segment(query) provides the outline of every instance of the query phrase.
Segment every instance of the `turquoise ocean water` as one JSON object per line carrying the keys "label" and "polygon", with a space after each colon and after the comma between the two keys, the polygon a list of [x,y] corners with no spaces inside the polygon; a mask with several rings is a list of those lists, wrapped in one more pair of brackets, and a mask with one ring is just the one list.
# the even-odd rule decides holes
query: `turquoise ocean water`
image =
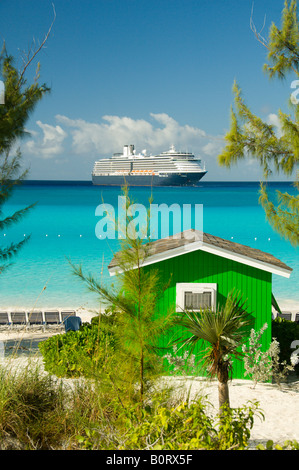
{"label": "turquoise ocean water", "polygon": [[[0,308],[19,307],[33,308],[70,307],[75,308],[81,307],[95,308],[100,304],[95,294],[88,292],[83,283],[73,275],[66,257],[70,258],[74,264],[82,264],[84,272],[94,274],[104,285],[112,281],[106,268],[119,246],[118,240],[98,239],[95,233],[96,224],[100,219],[95,213],[96,207],[104,202],[117,208],[118,198],[121,194],[120,188],[98,187],[86,182],[28,182],[17,189],[4,208],[4,216],[36,201],[36,206],[20,223],[0,234],[1,246],[20,239],[26,234],[31,234],[31,239],[14,260],[13,264],[0,277],[0,291],[1,301]],[[203,230],[208,233],[263,250],[279,258],[294,270],[289,279],[273,275],[274,293],[278,299],[289,299],[299,302],[299,251],[277,235],[266,221],[264,212],[258,203],[259,183],[221,183],[203,182],[199,187],[185,188],[153,188],[153,203],[176,204],[203,204]],[[147,205],[151,193],[149,188],[132,188],[130,192],[136,203]],[[297,194],[291,183],[270,183],[269,188],[270,192],[275,198],[275,190]]]}

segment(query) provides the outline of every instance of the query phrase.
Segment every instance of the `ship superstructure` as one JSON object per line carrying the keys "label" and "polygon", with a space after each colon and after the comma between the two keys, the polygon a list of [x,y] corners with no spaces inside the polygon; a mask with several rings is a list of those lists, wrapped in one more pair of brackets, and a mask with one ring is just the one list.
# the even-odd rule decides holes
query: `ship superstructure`
{"label": "ship superstructure", "polygon": [[201,165],[201,159],[195,157],[193,153],[176,151],[173,145],[168,151],[154,156],[147,156],[145,151],[136,155],[134,145],[125,145],[123,149],[123,153],[115,153],[112,157],[99,160],[95,162],[92,174],[92,182],[96,185],[113,185],[117,186],[127,184],[131,186],[183,186],[196,185],[207,172]]}

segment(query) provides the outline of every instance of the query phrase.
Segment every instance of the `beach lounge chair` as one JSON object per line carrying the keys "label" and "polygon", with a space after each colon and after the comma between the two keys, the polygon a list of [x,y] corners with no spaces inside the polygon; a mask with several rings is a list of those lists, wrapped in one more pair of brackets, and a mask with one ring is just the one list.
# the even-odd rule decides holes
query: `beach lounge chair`
{"label": "beach lounge chair", "polygon": [[8,317],[8,312],[4,311],[1,311],[0,314],[0,326],[9,326],[10,324],[9,315]]}
{"label": "beach lounge chair", "polygon": [[286,311],[282,311],[282,313],[280,314],[278,314],[278,316],[287,320],[291,321],[292,319],[292,312]]}
{"label": "beach lounge chair", "polygon": [[63,323],[64,321],[64,320],[70,317],[72,317],[76,316],[76,312],[73,310],[68,310],[66,311],[61,311],[61,319]]}
{"label": "beach lounge chair", "polygon": [[29,325],[42,325],[43,323],[43,318],[42,311],[33,311],[28,313],[28,321]]}
{"label": "beach lounge chair", "polygon": [[11,321],[13,325],[26,325],[27,321],[26,317],[26,313],[23,311],[13,311],[15,312],[11,312]]}
{"label": "beach lounge chair", "polygon": [[53,310],[55,311],[45,311],[44,313],[45,321],[46,325],[56,325],[60,323],[59,312],[58,310]]}

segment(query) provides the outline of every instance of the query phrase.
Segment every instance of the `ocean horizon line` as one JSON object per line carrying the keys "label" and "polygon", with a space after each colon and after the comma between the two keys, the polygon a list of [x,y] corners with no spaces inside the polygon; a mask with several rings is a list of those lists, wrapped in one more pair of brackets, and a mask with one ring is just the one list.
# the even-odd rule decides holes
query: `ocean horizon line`
{"label": "ocean horizon line", "polygon": [[[272,181],[264,181],[257,180],[247,181],[239,180],[237,181],[233,180],[229,181],[221,180],[215,180],[211,181],[202,181],[197,185],[191,186],[187,188],[196,188],[215,184],[232,185],[259,185],[260,183],[264,183],[270,186],[278,184],[281,185],[293,185],[296,181],[282,181],[278,180]],[[22,185],[37,185],[42,184],[49,185],[53,184],[58,185],[80,185],[93,186],[97,187],[97,185],[93,185],[92,180],[74,180],[52,179],[29,179],[22,181]],[[179,188],[180,186],[168,186],[163,187],[158,187],[163,189],[174,188]],[[108,187],[115,188],[118,186],[102,185],[104,187]],[[143,188],[145,187],[139,186],[130,186],[133,188]]]}

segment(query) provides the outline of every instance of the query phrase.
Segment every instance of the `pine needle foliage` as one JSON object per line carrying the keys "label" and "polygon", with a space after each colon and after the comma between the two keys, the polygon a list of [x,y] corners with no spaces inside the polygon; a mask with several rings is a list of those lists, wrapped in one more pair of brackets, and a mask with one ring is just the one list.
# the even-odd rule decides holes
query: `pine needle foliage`
{"label": "pine needle foliage", "polygon": [[[299,159],[299,104],[289,99],[290,114],[285,113],[281,109],[277,112],[280,129],[278,133],[276,127],[265,122],[251,111],[242,96],[241,89],[235,81],[233,87],[234,105],[231,109],[231,122],[229,132],[225,135],[226,145],[218,158],[219,164],[229,168],[240,160],[247,158],[256,159],[262,168],[266,180],[273,173],[282,173],[288,176],[294,175],[294,187],[299,191],[299,171],[297,174]],[[297,0],[285,1],[282,12],[281,27],[279,28],[273,23],[270,28],[268,40],[266,40],[252,27],[257,39],[268,51],[267,60],[264,69],[269,78],[283,80],[291,73],[299,79],[299,26],[297,14]],[[267,185],[261,183],[260,196],[259,201],[265,211],[266,217],[275,231],[295,246],[299,246],[299,224],[298,220],[299,204],[299,195],[282,194],[277,191],[277,201],[271,201],[267,190]]]}
{"label": "pine needle foliage", "polygon": [[[134,217],[130,212],[133,202],[128,193],[127,188],[123,188],[126,204],[126,234],[121,234],[120,242],[121,248],[116,255],[119,270],[116,283],[110,287],[103,287],[101,282],[95,279],[93,275],[85,275],[81,266],[75,266],[70,262],[73,269],[73,273],[84,281],[90,291],[97,293],[108,309],[113,312],[118,327],[116,332],[117,354],[121,354],[123,358],[123,367],[130,365],[131,386],[139,385],[139,403],[143,402],[146,384],[155,374],[160,372],[161,362],[158,355],[159,351],[158,341],[160,336],[172,325],[173,318],[171,313],[162,316],[157,314],[157,308],[158,302],[166,287],[160,281],[158,271],[153,269],[147,270],[142,267],[144,261],[148,255],[149,245],[149,238],[145,236],[135,236],[134,230],[132,230]],[[119,371],[115,371],[118,376]]]}
{"label": "pine needle foliage", "polygon": [[[21,220],[35,205],[35,203],[16,211],[8,216],[4,216],[3,206],[11,196],[16,185],[20,185],[27,175],[28,170],[22,170],[21,153],[19,148],[13,156],[13,148],[20,139],[28,134],[25,128],[26,123],[38,103],[49,89],[46,85],[40,85],[38,82],[39,76],[37,72],[32,84],[28,84],[23,71],[18,71],[14,64],[13,57],[8,55],[4,47],[0,56],[0,71],[1,77],[4,83],[5,93],[5,98],[4,103],[0,105],[0,230],[4,231]],[[26,236],[22,240],[0,248],[0,273],[9,265],[8,261],[15,256],[24,244],[29,240],[30,236]]]}

